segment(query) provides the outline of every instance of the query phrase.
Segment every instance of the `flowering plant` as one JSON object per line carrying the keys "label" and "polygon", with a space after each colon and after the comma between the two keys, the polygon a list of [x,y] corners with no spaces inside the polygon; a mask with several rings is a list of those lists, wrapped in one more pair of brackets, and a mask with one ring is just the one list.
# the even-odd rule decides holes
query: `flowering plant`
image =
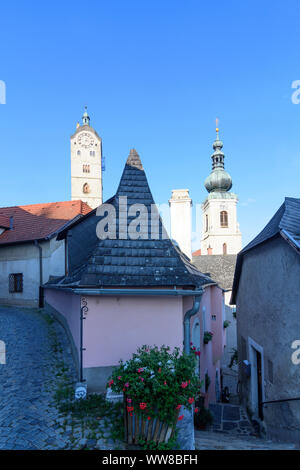
{"label": "flowering plant", "polygon": [[205,330],[203,340],[205,344],[209,344],[207,343],[212,340],[213,334],[212,332],[206,331]]}
{"label": "flowering plant", "polygon": [[[142,346],[132,357],[131,359],[125,362],[121,361],[119,365],[113,372],[107,386],[112,388],[113,391],[119,392],[123,392],[128,412],[137,414],[148,420],[158,417],[160,420],[169,424],[174,424],[174,421],[182,406],[190,408],[192,407],[201,384],[198,377],[195,373],[196,356],[193,354],[180,353],[179,348],[175,348],[172,353],[169,347],[163,346],[160,348],[156,347]],[[182,419],[183,415],[177,418]]]}

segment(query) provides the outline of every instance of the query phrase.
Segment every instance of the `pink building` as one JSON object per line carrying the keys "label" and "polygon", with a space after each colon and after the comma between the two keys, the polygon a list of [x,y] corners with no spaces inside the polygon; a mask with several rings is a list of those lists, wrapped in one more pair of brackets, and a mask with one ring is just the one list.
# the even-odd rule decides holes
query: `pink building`
{"label": "pink building", "polygon": [[[215,401],[220,394],[220,363],[225,343],[225,331],[223,327],[223,291],[209,278],[196,269],[167,236],[159,216],[155,211],[155,204],[139,157],[135,150],[130,151],[116,195],[103,205],[61,231],[58,238],[65,240],[67,254],[66,273],[64,277],[53,279],[45,285],[45,305],[65,327],[69,335],[78,369],[79,379],[87,381],[89,391],[103,391],[109,375],[120,359],[127,360],[142,344],[176,347],[189,351],[191,341],[201,353],[197,369],[201,377],[209,376],[210,384],[207,390],[203,387],[207,403]],[[204,344],[204,332],[213,332],[212,341]],[[117,215],[111,226],[108,216],[111,210]],[[105,226],[105,235],[100,231]],[[127,204],[125,211],[124,200]]]}

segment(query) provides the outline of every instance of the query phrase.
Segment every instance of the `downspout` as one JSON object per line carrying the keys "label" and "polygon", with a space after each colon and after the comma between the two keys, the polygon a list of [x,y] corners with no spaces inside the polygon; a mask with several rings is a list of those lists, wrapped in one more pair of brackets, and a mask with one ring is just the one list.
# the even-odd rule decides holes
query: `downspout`
{"label": "downspout", "polygon": [[80,382],[86,381],[83,378],[83,352],[86,348],[83,347],[83,320],[87,318],[84,316],[88,311],[87,302],[86,300],[83,296],[81,299],[80,318],[80,357],[79,372]]}
{"label": "downspout", "polygon": [[190,354],[190,321],[191,317],[195,315],[199,310],[201,299],[204,291],[201,288],[202,292],[200,295],[195,295],[194,300],[194,302],[192,308],[185,313],[184,320],[184,350],[186,354]]}
{"label": "downspout", "polygon": [[43,273],[42,254],[42,248],[39,244],[37,240],[34,241],[35,246],[39,249],[39,279],[40,277],[39,284],[39,308],[43,308],[44,306],[44,302],[43,289],[42,284],[43,286]]}

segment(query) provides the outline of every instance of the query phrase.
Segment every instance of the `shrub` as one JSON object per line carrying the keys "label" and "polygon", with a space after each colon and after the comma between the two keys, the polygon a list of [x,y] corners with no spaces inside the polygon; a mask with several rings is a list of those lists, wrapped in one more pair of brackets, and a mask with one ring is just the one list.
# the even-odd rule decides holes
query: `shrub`
{"label": "shrub", "polygon": [[[130,360],[124,362],[120,361],[120,365],[115,369],[108,383],[112,390],[119,393],[123,392],[126,402],[128,412],[140,415],[149,420],[157,417],[162,421],[172,425],[175,419],[176,413],[180,413],[181,407],[185,406],[191,409],[201,385],[198,377],[195,373],[196,358],[195,354],[180,353],[179,348],[175,348],[172,353],[169,347],[163,346],[161,348],[155,347],[143,346],[137,350]],[[182,419],[180,415],[178,419]]]}

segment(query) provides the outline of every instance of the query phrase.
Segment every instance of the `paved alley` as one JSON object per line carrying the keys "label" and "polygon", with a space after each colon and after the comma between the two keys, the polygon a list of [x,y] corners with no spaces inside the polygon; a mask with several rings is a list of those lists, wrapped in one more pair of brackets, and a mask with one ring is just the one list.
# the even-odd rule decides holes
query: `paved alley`
{"label": "paved alley", "polygon": [[[57,355],[53,353],[49,331],[49,326],[45,317],[36,310],[10,307],[0,307],[0,340],[4,340],[6,347],[6,364],[0,364],[0,449],[44,449],[63,448],[66,444],[65,440],[61,438],[59,427],[56,422],[58,415],[56,408],[51,406],[55,381],[55,363],[57,359]],[[62,342],[66,340],[61,326],[57,324],[55,328]],[[70,346],[65,343],[63,348],[66,358],[70,357]]]}

